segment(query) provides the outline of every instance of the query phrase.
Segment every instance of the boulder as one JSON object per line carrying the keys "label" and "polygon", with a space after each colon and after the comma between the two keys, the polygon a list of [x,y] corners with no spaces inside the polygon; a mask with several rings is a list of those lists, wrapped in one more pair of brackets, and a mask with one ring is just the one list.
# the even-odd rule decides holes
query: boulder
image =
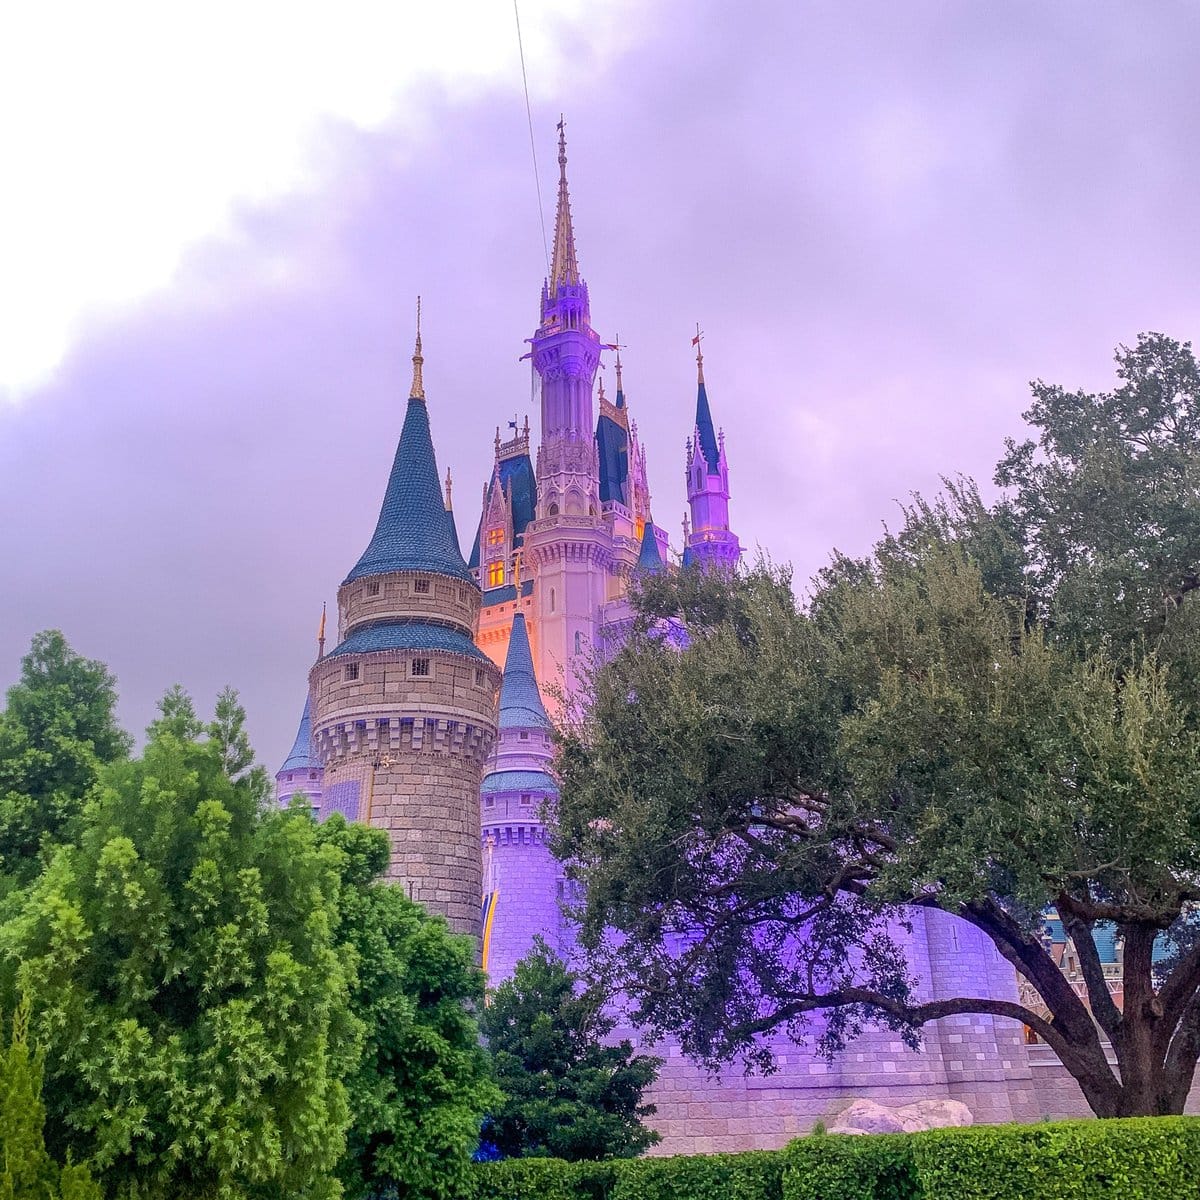
{"label": "boulder", "polygon": [[973,1115],[964,1103],[947,1099],[930,1099],[895,1108],[888,1107],[870,1100],[860,1099],[853,1102],[839,1114],[828,1127],[828,1132],[854,1134],[913,1132],[936,1128],[973,1125]]}

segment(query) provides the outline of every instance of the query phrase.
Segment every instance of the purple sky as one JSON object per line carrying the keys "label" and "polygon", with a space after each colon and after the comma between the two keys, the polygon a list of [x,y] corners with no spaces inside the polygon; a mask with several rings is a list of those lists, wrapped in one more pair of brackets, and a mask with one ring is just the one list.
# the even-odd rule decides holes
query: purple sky
{"label": "purple sky", "polygon": [[[627,398],[649,452],[655,518],[679,541],[684,443],[694,411],[693,323],[705,327],[708,395],[728,438],[735,525],[743,540],[811,575],[833,548],[862,552],[910,490],[936,491],[939,474],[963,471],[987,479],[1006,435],[1019,435],[1031,377],[1096,388],[1110,385],[1112,347],[1150,328],[1188,339],[1197,327],[1200,9],[1190,4],[725,3],[664,3],[656,30],[579,93],[534,109],[544,199],[553,203],[554,123],[565,109],[578,250],[600,334],[623,339]],[[411,155],[411,118],[371,133],[330,122],[321,130],[317,173],[303,192],[239,212],[234,235],[192,246],[171,286],[87,328],[52,382],[0,416],[0,684],[10,682],[35,630],[60,626],[79,651],[107,660],[119,677],[124,723],[139,733],[166,687],[181,681],[206,712],[223,683],[241,690],[258,752],[273,771],[291,743],[320,611],[369,539],[402,418],[409,377],[414,293],[423,294],[426,385],[440,468],[452,467],[460,535],[473,534],[496,425],[532,412],[523,340],[532,333],[544,265],[519,77],[466,101],[427,91],[418,125],[430,134]]]}

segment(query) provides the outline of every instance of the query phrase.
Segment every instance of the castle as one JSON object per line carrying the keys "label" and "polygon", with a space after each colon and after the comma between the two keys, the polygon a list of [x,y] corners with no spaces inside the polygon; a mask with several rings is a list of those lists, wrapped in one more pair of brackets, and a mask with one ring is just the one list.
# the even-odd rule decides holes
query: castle
{"label": "castle", "polygon": [[[548,850],[539,811],[553,793],[550,727],[555,695],[573,693],[584,656],[617,646],[632,616],[625,595],[634,572],[668,569],[667,535],[652,519],[645,455],[624,394],[619,345],[605,346],[592,326],[589,292],[577,262],[561,122],[554,252],[529,353],[541,388],[541,439],[535,453],[528,425],[495,442],[494,466],[483,491],[479,525],[464,559],[455,526],[448,477],[443,491],[434,456],[418,326],[410,397],[374,535],[338,590],[336,646],[324,653],[324,629],[294,747],[276,777],[281,801],[302,792],[320,818],[337,811],[388,830],[392,846],[390,875],[456,930],[481,937],[484,963],[493,983],[505,979],[539,933],[562,948],[571,940],[560,910],[566,881]],[[709,1078],[671,1045],[655,1048],[667,1060],[653,1098],[665,1153],[775,1147],[809,1128],[845,1098],[866,1097],[894,1105],[931,1097],[963,1100],[981,1121],[1021,1120],[1086,1112],[1075,1084],[1043,1047],[1027,1046],[1020,1027],[1002,1019],[970,1014],[927,1026],[923,1051],[910,1052],[893,1032],[869,1030],[831,1064],[783,1039],[773,1047],[780,1070],[771,1076]],[[683,560],[705,569],[731,569],[742,553],[729,519],[729,472],[723,435],[713,425],[697,333],[697,401],[687,445]],[[1016,998],[1015,973],[980,932],[942,912],[918,910],[906,939],[913,971],[929,998],[971,993]],[[615,352],[616,396],[595,387],[601,352]]]}

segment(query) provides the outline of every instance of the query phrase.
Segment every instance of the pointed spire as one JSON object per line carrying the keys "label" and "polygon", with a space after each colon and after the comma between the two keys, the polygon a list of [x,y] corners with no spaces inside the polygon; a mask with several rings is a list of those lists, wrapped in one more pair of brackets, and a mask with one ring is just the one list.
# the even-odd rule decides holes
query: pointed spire
{"label": "pointed spire", "polygon": [[559,284],[579,285],[580,280],[573,231],[566,170],[567,163],[564,120],[561,116],[558,124],[559,144],[558,159],[560,170],[553,257],[551,269],[550,295],[556,294]]}
{"label": "pointed spire", "polygon": [[412,383],[410,389],[410,398],[425,401],[422,372],[423,363],[421,333],[421,300],[418,294],[416,310],[416,332],[415,347],[412,359],[413,368]]}
{"label": "pointed spire", "polygon": [[623,390],[622,367],[620,353],[622,346],[617,333],[614,346],[615,354],[616,396],[616,408],[625,408],[625,399]]}
{"label": "pointed spire", "polygon": [[313,754],[310,706],[310,698],[306,696],[304,707],[293,745],[287,758],[280,769],[279,774],[288,771],[307,770],[322,766]]}
{"label": "pointed spire", "polygon": [[691,343],[696,347],[696,356],[698,375],[698,386],[695,428],[697,442],[706,462],[709,473],[718,473],[719,452],[707,396],[703,370],[703,358],[700,339],[704,336],[698,323],[697,332]]}
{"label": "pointed spire", "polygon": [[512,729],[548,727],[549,723],[536,680],[524,614],[516,613],[513,621],[502,681],[499,711],[499,729],[503,731]]}
{"label": "pointed spire", "polygon": [[326,638],[326,605],[323,601],[322,608],[322,612],[319,625],[318,636],[318,659],[323,658]]}
{"label": "pointed spire", "polygon": [[[409,401],[375,531],[367,548],[344,582],[404,570],[420,571],[441,574],[474,583],[447,518],[431,435],[428,412],[423,395],[414,394]],[[414,390],[420,385],[420,340],[418,334],[418,352],[414,357],[415,372]]]}
{"label": "pointed spire", "polygon": [[598,399],[602,402],[606,400],[603,377],[601,376],[598,380]]}
{"label": "pointed spire", "polygon": [[452,502],[452,477],[450,467],[447,468],[445,483],[445,507],[447,511],[452,511],[453,507]]}
{"label": "pointed spire", "polygon": [[654,524],[651,520],[647,520],[644,526],[637,567],[638,571],[654,573],[663,570],[664,565],[659,548]]}

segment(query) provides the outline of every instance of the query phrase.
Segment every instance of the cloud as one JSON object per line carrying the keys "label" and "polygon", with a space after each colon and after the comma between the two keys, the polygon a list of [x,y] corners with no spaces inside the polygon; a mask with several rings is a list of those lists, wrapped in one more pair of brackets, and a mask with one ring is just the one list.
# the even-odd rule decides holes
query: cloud
{"label": "cloud", "polygon": [[[964,471],[988,479],[1006,434],[1017,433],[1033,376],[1094,388],[1111,384],[1111,347],[1153,327],[1186,338],[1195,326],[1199,250],[1189,236],[1200,165],[1190,107],[1192,10],[1029,5],[951,10],[940,4],[687,5],[670,0],[624,31],[610,9],[551,28],[531,21],[527,38],[551,37],[553,67],[536,57],[534,107],[544,197],[553,197],[553,124],[567,110],[571,182],[580,257],[601,335],[622,334],[626,392],[649,455],[655,519],[676,538],[684,506],[683,445],[694,417],[693,323],[706,329],[706,379],[715,418],[726,430],[737,532],[809,576],[835,547],[862,553],[910,491],[936,491],[940,475]],[[426,381],[440,466],[453,468],[459,533],[471,536],[496,426],[533,410],[524,341],[533,331],[544,260],[519,74],[512,72],[459,89],[442,79],[410,95],[385,120],[326,115],[310,131],[306,174],[295,187],[235,203],[220,230],[186,249],[166,283],[89,322],[54,378],[0,415],[0,624],[0,672],[11,678],[34,630],[59,625],[82,651],[108,660],[120,676],[125,722],[141,729],[158,694],[177,679],[205,701],[228,681],[243,690],[256,746],[272,767],[287,751],[299,713],[320,610],[369,539],[403,413],[415,293],[424,296]]]}

